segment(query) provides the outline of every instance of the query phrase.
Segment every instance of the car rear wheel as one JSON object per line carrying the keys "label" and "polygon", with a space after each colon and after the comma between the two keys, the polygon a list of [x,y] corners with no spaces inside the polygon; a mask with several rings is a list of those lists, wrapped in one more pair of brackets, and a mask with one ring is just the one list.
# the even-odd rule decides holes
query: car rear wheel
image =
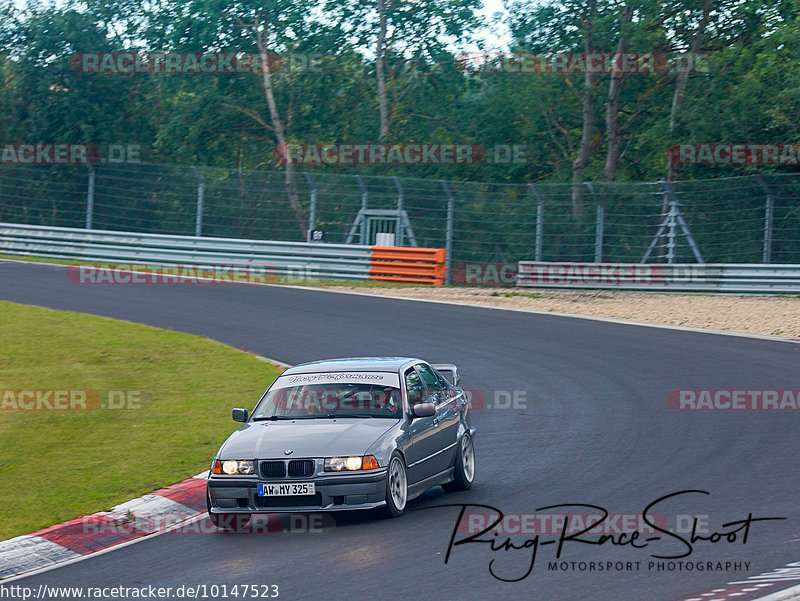
{"label": "car rear wheel", "polygon": [[237,514],[215,513],[211,513],[211,503],[209,495],[207,491],[206,499],[209,518],[212,523],[218,528],[224,530],[234,532],[241,532],[246,529],[251,519],[251,514]]}
{"label": "car rear wheel", "polygon": [[461,491],[470,489],[474,480],[475,472],[475,457],[474,446],[470,435],[465,433],[462,437],[460,446],[454,462],[454,481],[442,485],[443,489],[448,492]]}
{"label": "car rear wheel", "polygon": [[406,506],[408,491],[407,475],[404,463],[402,458],[397,452],[391,457],[387,471],[386,488],[386,505],[384,509],[384,513],[386,517],[397,517],[403,514]]}

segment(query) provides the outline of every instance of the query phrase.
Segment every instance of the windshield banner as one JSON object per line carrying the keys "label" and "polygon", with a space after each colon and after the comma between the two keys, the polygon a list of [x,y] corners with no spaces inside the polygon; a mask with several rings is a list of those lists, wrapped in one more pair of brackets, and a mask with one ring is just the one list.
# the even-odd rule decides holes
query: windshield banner
{"label": "windshield banner", "polygon": [[370,384],[378,386],[399,388],[399,377],[397,373],[385,372],[366,372],[348,371],[346,372],[328,372],[284,375],[279,377],[272,386],[271,390],[275,390],[297,386],[312,385],[341,384]]}

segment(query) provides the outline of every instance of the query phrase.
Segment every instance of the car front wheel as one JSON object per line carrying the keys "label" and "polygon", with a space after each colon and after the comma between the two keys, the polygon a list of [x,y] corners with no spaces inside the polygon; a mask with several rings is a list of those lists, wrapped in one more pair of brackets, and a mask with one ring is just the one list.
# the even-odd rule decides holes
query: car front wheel
{"label": "car front wheel", "polygon": [[387,471],[386,488],[386,505],[384,513],[387,517],[397,517],[403,514],[406,506],[408,491],[407,475],[404,463],[401,456],[396,452],[391,457]]}
{"label": "car front wheel", "polygon": [[475,474],[475,455],[473,442],[469,434],[465,433],[462,437],[460,446],[454,462],[454,481],[442,485],[443,489],[448,492],[461,491],[470,489],[473,483]]}

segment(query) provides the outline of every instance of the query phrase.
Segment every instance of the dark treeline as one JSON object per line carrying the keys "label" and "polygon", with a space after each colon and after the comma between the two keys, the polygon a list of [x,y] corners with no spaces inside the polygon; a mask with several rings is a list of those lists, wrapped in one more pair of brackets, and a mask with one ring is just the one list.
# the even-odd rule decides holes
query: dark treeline
{"label": "dark treeline", "polygon": [[[493,24],[479,17],[479,0],[276,0],[263,2],[200,0],[93,0],[22,7],[5,0],[0,13],[0,142],[57,142],[140,145],[144,161],[242,168],[277,168],[274,150],[284,143],[459,143],[481,145],[492,155],[496,147],[524,146],[524,160],[461,165],[321,167],[317,170],[502,182],[680,180],[797,168],[790,166],[668,166],[667,147],[682,143],[789,143],[797,141],[800,121],[799,2],[795,0],[512,1],[507,23],[514,40],[504,55],[462,55],[478,47],[478,33]],[[244,52],[279,58],[256,74],[84,74],[76,53],[137,52]],[[514,72],[535,53],[651,53],[667,62],[645,72],[553,73]]]}

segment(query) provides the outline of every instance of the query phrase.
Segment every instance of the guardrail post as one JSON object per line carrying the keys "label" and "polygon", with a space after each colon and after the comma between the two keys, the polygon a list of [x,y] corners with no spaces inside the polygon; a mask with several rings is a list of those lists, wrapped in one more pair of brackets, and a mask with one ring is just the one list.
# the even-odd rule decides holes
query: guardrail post
{"label": "guardrail post", "polygon": [[310,174],[308,172],[304,172],[303,174],[311,189],[310,196],[309,224],[307,232],[307,242],[312,242],[312,232],[314,229],[316,221],[317,203],[317,189]]}
{"label": "guardrail post", "polygon": [[536,221],[535,232],[535,251],[534,253],[535,261],[542,262],[543,233],[543,200],[541,196],[533,183],[529,183],[529,189],[531,190],[537,201]]}
{"label": "guardrail post", "polygon": [[404,236],[402,216],[403,204],[403,190],[398,179],[395,175],[392,179],[393,179],[395,185],[398,193],[397,208],[397,219],[395,237],[395,246],[403,246],[403,240]]}
{"label": "guardrail post", "polygon": [[454,216],[454,197],[446,181],[442,180],[441,182],[448,198],[447,207],[446,239],[445,244],[446,256],[445,261],[446,267],[445,282],[446,286],[452,283],[452,246],[453,238]]}
{"label": "guardrail post", "polygon": [[[596,204],[596,217],[595,240],[595,248],[594,263],[602,263],[603,259],[604,220],[604,205],[601,201]],[[593,186],[590,182],[586,182],[586,186],[589,191],[591,196],[594,198],[595,194]]]}
{"label": "guardrail post", "polygon": [[95,169],[91,163],[87,163],[87,167],[89,175],[88,178],[87,203],[86,210],[86,216],[85,229],[92,229],[93,223],[93,209],[95,193]]}
{"label": "guardrail post", "polygon": [[196,211],[195,230],[195,236],[199,237],[202,236],[203,209],[204,203],[204,190],[205,188],[204,181],[196,166],[191,166],[192,171],[194,174],[198,184],[197,193]]}
{"label": "guardrail post", "polygon": [[772,236],[773,230],[774,204],[774,197],[770,188],[763,179],[761,175],[756,174],[756,180],[765,192],[766,196],[762,257],[762,263],[767,264],[771,263]]}

